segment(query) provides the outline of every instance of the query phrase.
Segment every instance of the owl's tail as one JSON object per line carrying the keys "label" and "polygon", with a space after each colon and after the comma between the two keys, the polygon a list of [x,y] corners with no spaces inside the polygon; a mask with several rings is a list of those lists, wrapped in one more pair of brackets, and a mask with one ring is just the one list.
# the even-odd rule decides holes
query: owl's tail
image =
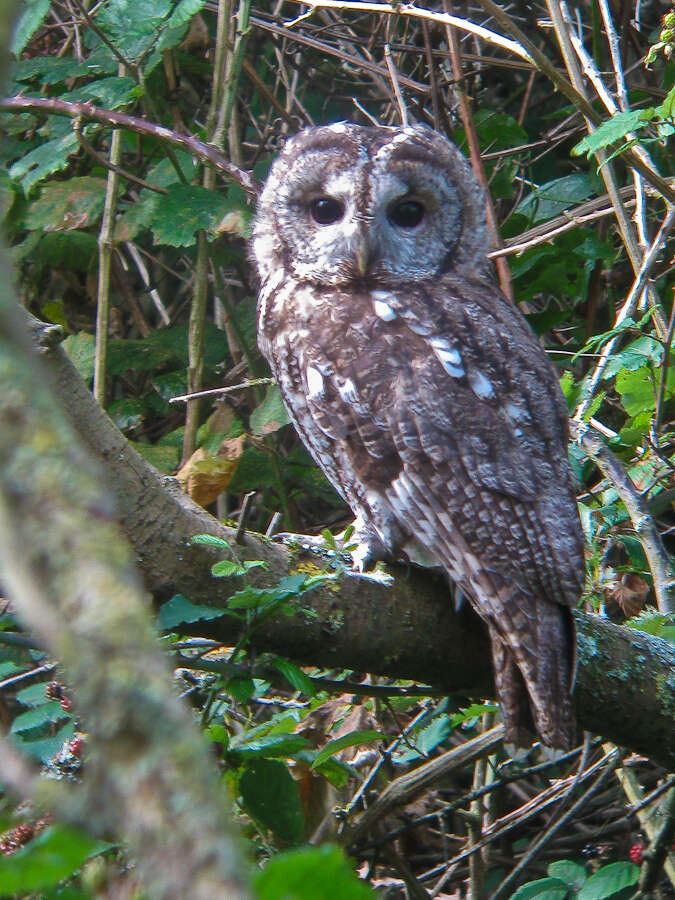
{"label": "owl's tail", "polygon": [[536,734],[546,746],[562,750],[569,750],[577,744],[577,729],[572,694],[576,663],[576,648],[573,619],[569,609],[541,598],[537,604],[537,615],[530,622],[530,633],[525,640],[519,639],[517,647],[508,641],[508,636],[491,626],[490,631],[496,686],[505,728],[505,741],[519,747],[529,747]]}

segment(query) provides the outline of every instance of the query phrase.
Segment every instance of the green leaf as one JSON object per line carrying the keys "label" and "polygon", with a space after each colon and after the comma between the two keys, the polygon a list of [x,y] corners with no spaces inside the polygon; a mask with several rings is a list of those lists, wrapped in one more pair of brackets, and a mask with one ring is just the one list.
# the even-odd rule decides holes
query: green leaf
{"label": "green leaf", "polygon": [[375,894],[367,884],[359,880],[350,867],[339,849],[328,845],[320,847],[305,848],[280,854],[274,857],[262,872],[256,876],[254,886],[259,900],[375,900]]}
{"label": "green leaf", "polygon": [[612,378],[622,369],[634,371],[649,364],[659,365],[663,354],[661,345],[653,338],[645,335],[640,337],[626,346],[617,353],[613,353],[603,373],[604,379]]}
{"label": "green leaf", "polygon": [[10,731],[14,734],[18,734],[32,730],[48,723],[54,723],[70,717],[62,708],[59,701],[47,701],[17,716],[12,723]]}
{"label": "green leaf", "polygon": [[175,471],[179,465],[180,457],[180,450],[172,445],[143,443],[141,442],[129,441],[130,444],[146,461],[160,472],[165,474],[169,474]]}
{"label": "green leaf", "polygon": [[3,857],[0,867],[0,895],[5,896],[17,894],[24,896],[30,892],[44,890],[73,875],[87,859],[112,847],[113,845],[93,839],[80,830],[64,825],[52,825],[31,841],[28,845],[8,856]]}
{"label": "green leaf", "polygon": [[114,75],[106,78],[99,78],[73,91],[64,93],[60,99],[71,102],[92,102],[107,109],[113,110],[143,97],[143,91],[132,78]]}
{"label": "green leaf", "polygon": [[88,176],[71,178],[62,182],[57,181],[46,184],[42,189],[38,198],[30,204],[24,221],[26,227],[31,230],[41,230],[54,231],[86,228],[97,223],[103,210],[106,190],[105,179]]}
{"label": "green leaf", "polygon": [[21,55],[31,38],[42,24],[49,9],[50,0],[25,0],[21,5],[19,16],[10,41],[10,52],[17,58]]}
{"label": "green leaf", "polygon": [[273,384],[268,387],[264,400],[253,412],[250,417],[250,426],[253,433],[259,437],[276,431],[290,423],[290,419],[283,403],[278,385]]}
{"label": "green leaf", "polygon": [[309,696],[314,696],[316,693],[316,689],[312,680],[297,666],[288,660],[281,658],[276,658],[273,663],[274,665],[290,683],[296,690],[300,691]]}
{"label": "green leaf", "polygon": [[20,745],[22,751],[42,763],[48,763],[61,749],[64,743],[72,738],[75,732],[74,724],[70,720],[53,736],[30,739],[31,732],[14,735],[15,742]]}
{"label": "green leaf", "polygon": [[315,768],[338,752],[346,748],[360,745],[382,740],[387,736],[378,731],[372,730],[361,730],[352,732],[341,737],[330,741],[317,755],[311,767]]}
{"label": "green leaf", "polygon": [[250,678],[237,676],[228,679],[225,685],[225,690],[235,699],[241,703],[245,703],[255,694],[255,682]]}
{"label": "green leaf", "polygon": [[33,235],[39,236],[39,241],[34,252],[34,261],[40,269],[47,268],[61,268],[68,270],[86,273],[91,269],[96,259],[98,249],[97,240],[94,234],[73,230],[42,233],[32,232]]}
{"label": "green leaf", "polygon": [[207,621],[215,619],[227,614],[226,610],[194,604],[180,594],[176,594],[161,606],[158,615],[158,624],[161,629],[167,631],[172,630],[182,623],[192,623],[198,621]]}
{"label": "green leaf", "polygon": [[675,86],[673,86],[661,105],[656,108],[655,112],[657,116],[663,119],[672,119],[675,115]]}
{"label": "green leaf", "polygon": [[630,110],[616,114],[599,126],[593,133],[588,135],[580,142],[572,148],[572,155],[581,155],[585,152],[588,158],[598,150],[606,147],[625,137],[629,133],[646,125],[655,115],[654,107],[643,110]]}
{"label": "green leaf", "polygon": [[94,368],[95,346],[95,336],[82,332],[66,337],[61,345],[82,378],[85,382],[89,383],[93,377]]}
{"label": "green leaf", "polygon": [[653,410],[655,406],[655,387],[652,373],[650,367],[644,366],[634,371],[622,370],[618,373],[615,383],[616,389],[620,395],[623,407],[630,416],[634,416],[645,410]]}
{"label": "green leaf", "polygon": [[536,188],[519,203],[514,211],[527,217],[529,221],[534,223],[548,220],[559,214],[564,210],[587,199],[595,193],[593,181],[587,174],[576,173],[546,183]]}
{"label": "green leaf", "polygon": [[145,405],[141,399],[126,397],[112,402],[108,408],[108,413],[120,430],[124,430],[138,425],[143,419],[146,409]]}
{"label": "green leaf", "polygon": [[604,866],[588,878],[578,895],[578,900],[601,900],[612,897],[620,891],[637,883],[639,876],[640,867],[629,861],[620,861]]}
{"label": "green leaf", "polygon": [[270,734],[257,737],[252,737],[244,733],[231,741],[230,751],[238,754],[243,757],[256,758],[267,758],[292,757],[298,752],[306,749],[311,746],[308,740],[299,735],[291,734]]}
{"label": "green leaf", "polygon": [[304,818],[297,786],[284,763],[276,760],[256,759],[248,762],[238,781],[244,807],[256,822],[261,823],[273,833],[276,838],[285,844],[294,844],[302,841],[304,829]]}
{"label": "green leaf", "polygon": [[27,153],[11,166],[9,173],[14,180],[20,181],[26,194],[38,183],[50,175],[65,168],[69,162],[69,157],[80,148],[76,137],[72,131],[41,144]]}
{"label": "green leaf", "polygon": [[200,186],[177,184],[168,186],[168,193],[161,201],[156,209],[156,215],[152,225],[153,236],[157,243],[177,247],[188,247],[195,245],[197,232],[201,230],[209,231],[214,230],[230,209],[225,198]]}
{"label": "green leaf", "polygon": [[216,536],[207,534],[197,534],[192,537],[191,543],[199,545],[210,546],[222,549],[231,550],[231,544],[226,540]]}
{"label": "green leaf", "polygon": [[532,900],[533,897],[537,900],[564,900],[568,897],[569,891],[566,884],[556,878],[546,878],[531,882],[522,886],[511,896],[510,900]]}
{"label": "green leaf", "polygon": [[586,869],[583,866],[575,862],[567,860],[561,860],[550,863],[547,869],[547,874],[553,878],[556,878],[568,885],[573,890],[578,891],[584,884],[587,879]]}

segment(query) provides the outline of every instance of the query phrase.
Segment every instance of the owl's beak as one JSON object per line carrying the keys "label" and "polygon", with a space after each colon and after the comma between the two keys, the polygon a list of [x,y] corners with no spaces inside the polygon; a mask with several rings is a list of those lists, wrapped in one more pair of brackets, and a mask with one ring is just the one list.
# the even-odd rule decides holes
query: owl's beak
{"label": "owl's beak", "polygon": [[366,236],[362,234],[359,234],[357,244],[354,253],[354,257],[357,271],[361,278],[365,277],[367,271],[370,263],[370,252]]}

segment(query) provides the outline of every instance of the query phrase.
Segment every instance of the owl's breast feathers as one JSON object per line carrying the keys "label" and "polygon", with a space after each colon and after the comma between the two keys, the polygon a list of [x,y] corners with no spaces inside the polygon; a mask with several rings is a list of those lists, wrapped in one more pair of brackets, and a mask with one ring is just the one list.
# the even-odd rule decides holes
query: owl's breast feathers
{"label": "owl's breast feathers", "polygon": [[[584,564],[580,529],[567,458],[567,410],[554,372],[535,336],[515,308],[486,282],[475,284],[446,275],[436,286],[411,285],[404,290],[319,289],[287,280],[260,315],[261,347],[269,359],[300,434],[332,482],[364,520],[374,526],[384,543],[410,536],[423,544],[463,589],[491,628],[498,689],[503,700],[509,694],[505,718],[508,732],[518,742],[527,699],[511,669],[525,677],[536,728],[547,743],[563,747],[572,741],[570,701],[573,655],[569,618],[558,607],[575,606],[581,593]],[[541,646],[549,640],[558,648],[553,654]]]}

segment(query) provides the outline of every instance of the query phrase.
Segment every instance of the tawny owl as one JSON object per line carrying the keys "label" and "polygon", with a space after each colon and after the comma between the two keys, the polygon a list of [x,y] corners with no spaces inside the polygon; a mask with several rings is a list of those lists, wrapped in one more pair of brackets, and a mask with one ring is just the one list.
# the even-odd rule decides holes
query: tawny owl
{"label": "tawny owl", "polygon": [[490,271],[483,194],[466,160],[449,141],[425,127],[367,127],[340,123],[304,130],[289,140],[273,166],[261,196],[252,245],[261,283],[258,305],[259,344],[277,379],[290,416],[310,452],[355,513],[361,566],[420,545],[456,582],[490,630],[496,684],[508,739],[521,747],[529,743],[534,729],[548,746],[567,748],[576,737],[571,695],[576,647],[571,612],[580,597],[584,567],[582,537],[567,457],[568,413],[552,366],[520,312],[495,288]]}

